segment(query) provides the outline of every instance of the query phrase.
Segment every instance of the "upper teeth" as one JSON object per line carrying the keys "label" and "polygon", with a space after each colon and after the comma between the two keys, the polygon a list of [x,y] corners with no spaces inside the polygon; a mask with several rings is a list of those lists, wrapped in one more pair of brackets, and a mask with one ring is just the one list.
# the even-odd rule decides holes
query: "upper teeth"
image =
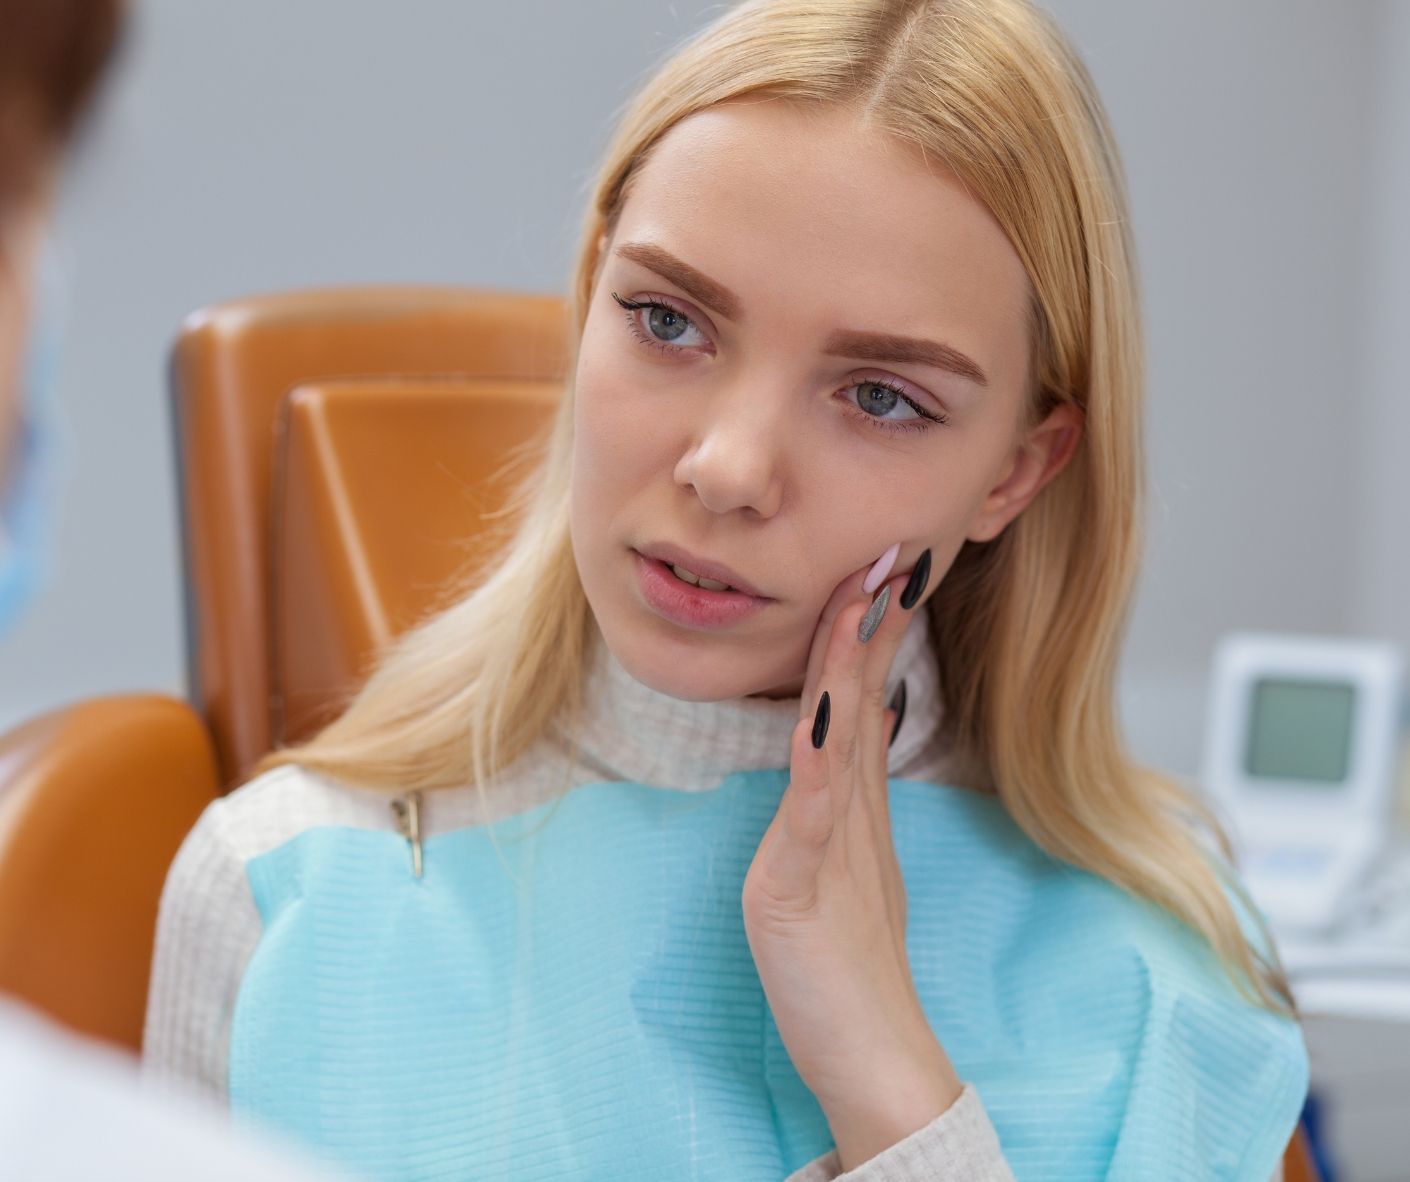
{"label": "upper teeth", "polygon": [[682,567],[672,564],[671,569],[676,575],[684,581],[701,586],[706,589],[719,591],[731,589],[728,584],[699,576]]}

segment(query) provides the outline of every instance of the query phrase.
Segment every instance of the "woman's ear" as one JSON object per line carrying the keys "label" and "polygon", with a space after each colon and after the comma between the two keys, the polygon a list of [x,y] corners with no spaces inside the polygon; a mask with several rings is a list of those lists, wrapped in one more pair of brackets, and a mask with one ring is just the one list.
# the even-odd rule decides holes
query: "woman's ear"
{"label": "woman's ear", "polygon": [[1084,419],[1081,409],[1069,401],[1057,406],[1015,446],[1006,471],[998,483],[992,488],[974,517],[966,536],[975,542],[991,541],[1026,507],[1037,494],[1070,460],[1080,440]]}

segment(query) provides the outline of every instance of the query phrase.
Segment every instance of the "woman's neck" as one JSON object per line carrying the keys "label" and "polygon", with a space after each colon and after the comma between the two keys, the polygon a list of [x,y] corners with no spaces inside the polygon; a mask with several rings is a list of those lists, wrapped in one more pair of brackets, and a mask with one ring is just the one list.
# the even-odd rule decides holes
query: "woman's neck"
{"label": "woman's neck", "polygon": [[[799,693],[776,695],[774,691],[715,701],[691,701],[673,697],[639,682],[617,661],[597,628],[591,629],[579,741],[579,756],[596,767],[605,777],[685,790],[710,790],[731,772],[788,767],[791,736],[800,718]],[[888,691],[904,676],[907,683],[907,709],[887,759],[892,777],[934,779],[943,772],[937,732],[941,716],[937,662],[931,645],[928,616],[923,612],[916,615],[897,652],[888,679]]]}

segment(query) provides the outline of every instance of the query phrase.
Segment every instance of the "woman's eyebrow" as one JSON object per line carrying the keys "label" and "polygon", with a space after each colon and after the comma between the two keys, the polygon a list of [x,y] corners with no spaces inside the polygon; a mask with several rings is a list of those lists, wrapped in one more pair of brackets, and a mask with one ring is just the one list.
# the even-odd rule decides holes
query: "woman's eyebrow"
{"label": "woman's eyebrow", "polygon": [[[950,346],[930,340],[869,331],[840,329],[833,332],[825,342],[824,353],[855,359],[896,364],[921,364],[943,369],[987,387],[988,379],[981,367],[965,354]],[[740,300],[732,291],[655,243],[627,242],[617,247],[613,253],[642,265],[672,282],[698,301],[727,319],[740,321]]]}

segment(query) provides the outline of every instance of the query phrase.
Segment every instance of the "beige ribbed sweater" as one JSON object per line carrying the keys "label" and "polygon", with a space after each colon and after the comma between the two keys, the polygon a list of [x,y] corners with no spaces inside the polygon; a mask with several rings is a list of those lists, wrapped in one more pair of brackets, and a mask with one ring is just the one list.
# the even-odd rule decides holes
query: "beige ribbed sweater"
{"label": "beige ribbed sweater", "polygon": [[[296,767],[283,767],[256,778],[208,806],[183,844],[170,870],[161,903],[142,1059],[148,1076],[225,1097],[232,1014],[244,970],[261,936],[261,922],[245,873],[245,864],[315,825],[397,828],[388,792],[338,782]],[[488,796],[494,816],[533,809],[568,787],[612,778],[689,791],[710,790],[731,772],[787,766],[791,733],[799,718],[800,699],[741,698],[701,703],[668,697],[633,679],[596,634],[589,665],[581,749],[571,761],[556,738],[546,738],[503,772]],[[794,1172],[785,1182],[917,1182],[921,1179],[1012,1182],[1013,1177],[977,1091],[967,1083],[959,1100],[929,1123],[844,1175],[834,1149]],[[940,710],[937,674],[924,612],[915,616],[893,663],[889,686],[904,676],[908,695],[906,714],[889,755],[889,773],[896,777],[949,782],[937,734]],[[422,815],[423,837],[488,821],[473,787],[438,790],[427,798]]]}

